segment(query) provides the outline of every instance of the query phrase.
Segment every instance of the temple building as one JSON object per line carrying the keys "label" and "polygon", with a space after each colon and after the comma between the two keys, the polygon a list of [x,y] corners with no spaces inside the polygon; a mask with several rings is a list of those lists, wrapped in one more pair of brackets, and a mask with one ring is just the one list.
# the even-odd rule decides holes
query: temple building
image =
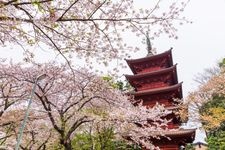
{"label": "temple building", "polygon": [[[183,149],[187,143],[192,143],[194,139],[195,135],[195,129],[181,129],[181,120],[179,116],[176,112],[178,108],[177,105],[179,102],[174,99],[183,99],[182,90],[182,82],[179,83],[178,81],[176,65],[173,64],[172,53],[172,49],[171,49],[160,54],[155,54],[148,49],[148,55],[145,57],[137,59],[132,59],[126,60],[127,63],[134,75],[124,75],[130,84],[135,90],[129,94],[132,94],[136,100],[142,100],[144,106],[149,107],[153,107],[156,103],[164,105],[165,109],[169,109],[172,113],[166,116],[167,119],[172,120],[168,124],[167,129],[164,134],[166,137],[163,136],[159,139],[152,139],[153,144],[157,146],[162,150],[179,150]],[[152,47],[148,45],[148,48]]]}

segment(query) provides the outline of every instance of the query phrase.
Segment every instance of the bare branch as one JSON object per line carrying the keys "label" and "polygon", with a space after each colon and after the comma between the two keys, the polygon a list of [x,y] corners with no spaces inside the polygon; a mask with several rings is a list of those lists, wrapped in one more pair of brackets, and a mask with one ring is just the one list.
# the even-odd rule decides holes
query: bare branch
{"label": "bare branch", "polygon": [[70,139],[71,134],[81,125],[85,123],[92,121],[88,119],[87,120],[87,116],[85,116],[81,118],[76,121],[75,122],[69,129],[69,131],[67,132],[65,140],[68,141],[66,140]]}
{"label": "bare branch", "polygon": [[75,0],[63,13],[57,20],[57,21],[63,19],[64,16],[71,8],[72,7],[80,0]]}
{"label": "bare branch", "polygon": [[6,2],[0,1],[0,9],[2,6],[6,6],[11,4],[17,1],[18,0],[13,0]]}
{"label": "bare branch", "polygon": [[102,2],[91,14],[88,18],[88,19],[92,18],[93,15],[106,3],[106,0]]}
{"label": "bare branch", "polygon": [[[38,4],[54,1],[52,0],[44,0],[42,1],[28,2],[20,2],[12,5],[15,5],[13,6],[26,5],[33,5],[35,3],[40,3]],[[17,1],[18,0],[16,0],[16,1]]]}
{"label": "bare branch", "polygon": [[49,36],[49,35],[44,32],[39,26],[34,23],[32,24],[44,34],[42,35],[45,35],[47,39],[51,42],[59,53],[66,61],[73,74],[73,75],[75,79],[75,74],[72,67],[70,62],[67,58],[61,51],[60,49],[56,44]]}

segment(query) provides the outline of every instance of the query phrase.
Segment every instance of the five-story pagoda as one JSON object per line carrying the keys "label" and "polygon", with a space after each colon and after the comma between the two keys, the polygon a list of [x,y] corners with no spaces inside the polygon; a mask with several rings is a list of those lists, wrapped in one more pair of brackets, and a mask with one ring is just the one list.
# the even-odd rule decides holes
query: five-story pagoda
{"label": "five-story pagoda", "polygon": [[148,55],[143,58],[126,60],[127,64],[128,64],[134,75],[124,75],[130,84],[135,90],[129,94],[132,94],[136,100],[142,100],[144,106],[149,107],[153,107],[156,103],[163,104],[165,108],[170,110],[173,112],[165,117],[171,120],[168,124],[167,128],[168,128],[164,134],[160,139],[153,139],[152,142],[162,150],[179,150],[183,148],[187,143],[191,143],[194,139],[195,131],[194,129],[180,129],[181,123],[180,117],[176,115],[177,107],[178,102],[174,99],[182,99],[182,83],[178,82],[176,65],[173,64],[172,53],[172,49],[160,54],[153,54],[150,43],[149,38],[147,38],[148,48]]}

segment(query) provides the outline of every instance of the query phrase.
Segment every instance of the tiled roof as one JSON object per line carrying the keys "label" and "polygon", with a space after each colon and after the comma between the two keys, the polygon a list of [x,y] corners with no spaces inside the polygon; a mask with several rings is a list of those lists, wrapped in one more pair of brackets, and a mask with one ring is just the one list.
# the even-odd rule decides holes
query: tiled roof
{"label": "tiled roof", "polygon": [[132,75],[125,75],[125,77],[129,80],[140,78],[144,77],[148,77],[154,75],[165,73],[173,71],[176,71],[176,65],[178,64],[176,64],[172,66],[171,67],[155,71],[151,72],[143,73]]}
{"label": "tiled roof", "polygon": [[167,55],[171,55],[172,47],[171,49],[162,53],[155,55],[151,55],[146,57],[135,59],[125,59],[128,64],[136,63],[148,61],[157,59],[163,57]]}
{"label": "tiled roof", "polygon": [[148,95],[160,93],[165,92],[176,90],[182,87],[182,82],[168,87],[165,87],[153,89],[140,91],[136,92],[131,92],[127,94],[130,94],[136,96]]}
{"label": "tiled roof", "polygon": [[172,136],[176,135],[176,136],[180,135],[180,136],[193,134],[194,136],[195,132],[196,129],[175,129],[173,130],[164,131],[163,134],[166,136],[170,136],[168,137]]}
{"label": "tiled roof", "polygon": [[145,64],[146,63],[150,63],[158,59],[161,59],[166,56],[170,56],[169,58],[169,62],[168,62],[171,67],[173,65],[172,54],[172,47],[171,49],[163,53],[155,55],[147,56],[142,58],[136,59],[125,59],[125,60],[130,68],[134,74],[137,74],[136,69],[134,67],[135,64],[139,64],[141,63]]}
{"label": "tiled roof", "polygon": [[160,135],[168,137],[177,136],[186,136],[184,135],[188,136],[192,135],[194,138],[195,134],[195,130],[197,129],[169,129],[164,131],[158,132],[160,131],[155,131],[156,136],[157,135]]}

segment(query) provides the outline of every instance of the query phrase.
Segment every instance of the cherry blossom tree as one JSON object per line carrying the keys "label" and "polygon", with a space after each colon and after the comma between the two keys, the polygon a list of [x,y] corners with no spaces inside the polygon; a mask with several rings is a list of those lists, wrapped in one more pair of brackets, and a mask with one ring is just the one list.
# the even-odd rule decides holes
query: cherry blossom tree
{"label": "cherry blossom tree", "polygon": [[[17,92],[19,91],[18,85],[20,87],[22,87],[24,83],[16,81],[13,77],[10,77],[6,75],[5,65],[3,63],[0,69],[0,76],[1,80],[0,89],[1,96],[0,97],[1,101],[0,102],[0,117],[2,116],[4,112],[8,109],[14,104],[18,101],[25,98],[26,94],[24,91]],[[10,67],[9,69],[11,69]]]}
{"label": "cherry blossom tree", "polygon": [[225,69],[224,65],[225,63],[225,59],[223,59],[219,64],[217,68],[213,70],[202,75],[203,79],[201,83],[202,83],[197,91],[193,92],[190,96],[190,101],[198,104],[199,111],[199,115],[200,114],[198,119],[203,123],[203,127],[206,128],[208,140],[207,138],[208,148],[211,149],[223,149],[225,145],[224,144],[225,138],[224,140],[225,127],[224,129],[225,121],[225,114],[224,116],[225,110]]}
{"label": "cherry blossom tree", "polygon": [[[24,130],[23,137],[23,142],[24,143],[20,144],[20,149],[25,150],[31,149],[44,150],[48,147],[46,146],[55,143],[54,138],[56,136],[52,129],[49,122],[46,118],[47,116],[43,114],[37,113],[33,111],[29,114],[29,119],[26,125],[25,132]],[[0,119],[1,121],[0,126],[0,130],[3,134],[1,137],[0,142],[0,146],[4,145],[7,149],[14,149],[17,141],[16,139],[21,125],[21,123],[24,118],[25,111],[24,109],[26,108],[17,108],[13,110],[8,110]]]}
{"label": "cherry blossom tree", "polygon": [[[0,124],[0,131],[2,132],[2,136],[0,138],[0,145],[5,145],[8,147],[14,147],[16,141],[15,139],[17,135],[20,124],[21,126],[21,122],[23,119],[24,113],[24,109],[23,104],[30,94],[30,92],[26,90],[28,89],[22,88],[25,86],[24,81],[17,78],[16,79],[15,72],[16,74],[18,70],[14,69],[20,66],[8,67],[10,66],[3,63],[2,62],[0,69]],[[28,122],[29,126],[33,126],[24,134],[27,134],[27,141],[31,141],[26,143],[26,146],[21,145],[21,149],[31,148],[34,144],[39,145],[40,148],[44,146],[44,143],[41,143],[32,139],[33,135],[37,136],[36,134],[40,132],[44,125],[47,127],[45,124],[41,123],[41,119],[40,115],[38,116],[33,113],[30,115],[29,120],[33,120],[30,122]],[[12,73],[12,74],[7,73],[10,69]],[[47,137],[49,136],[44,134],[43,134],[41,135],[45,135],[42,139],[46,136]],[[36,128],[34,124],[34,122],[36,124]],[[28,135],[29,133],[31,135],[29,136]],[[29,137],[31,139],[29,140],[28,139]],[[38,126],[37,122],[39,122]]]}
{"label": "cherry blossom tree", "polygon": [[189,94],[187,103],[188,102],[194,104],[196,111],[200,111],[201,115],[197,118],[198,120],[200,116],[200,118],[206,125],[205,127],[208,129],[216,128],[220,126],[223,121],[224,123],[225,119],[223,114],[225,110],[224,107],[225,87],[224,85],[225,83],[225,79],[224,62],[222,61],[223,62],[218,65],[221,65],[213,68],[207,69],[206,69],[204,74],[200,74],[200,75],[197,79],[198,83],[200,83],[199,89]]}
{"label": "cherry blossom tree", "polygon": [[[80,57],[87,59],[86,60],[95,57],[95,61],[103,63],[116,58],[119,59],[129,56],[131,51],[136,51],[137,49],[125,44],[123,40],[123,32],[133,32],[138,36],[145,34],[149,29],[151,32],[151,36],[156,37],[163,33],[167,34],[173,38],[177,38],[176,33],[177,29],[175,27],[176,22],[182,24],[187,20],[179,15],[181,14],[189,0],[179,1],[172,1],[165,6],[161,0],[158,0],[146,9],[135,10],[133,0],[118,0],[114,1],[106,0],[66,0],[62,1],[58,0],[19,0],[0,0],[0,45],[2,46],[14,43],[22,47],[28,59],[32,58],[36,51],[30,50],[37,47],[52,48],[65,58],[76,53]],[[163,10],[159,9],[163,6]]]}
{"label": "cherry blossom tree", "polygon": [[[44,143],[47,147],[47,142],[51,142],[54,139],[58,139],[59,143],[64,146],[64,148],[68,150],[72,149],[71,140],[74,136],[76,134],[89,127],[88,125],[91,124],[100,128],[106,125],[114,127],[117,135],[131,141],[148,148],[152,146],[150,142],[151,138],[161,135],[162,127],[166,126],[167,121],[162,119],[162,117],[169,113],[161,106],[157,106],[151,109],[148,109],[141,105],[135,106],[132,103],[132,99],[129,101],[127,96],[123,94],[119,90],[115,89],[100,77],[93,74],[84,69],[76,70],[72,70],[76,74],[75,79],[68,65],[58,65],[54,63],[46,63],[48,64],[29,66],[24,66],[20,64],[2,65],[1,72],[1,76],[4,76],[3,80],[9,79],[14,80],[17,86],[10,95],[12,97],[20,96],[22,98],[17,101],[17,104],[13,104],[12,108],[8,109],[8,113],[12,112],[12,110],[18,110],[25,109],[27,99],[37,76],[44,73],[49,77],[37,83],[37,88],[35,91],[35,97],[33,100],[31,113],[29,117],[29,124],[24,132],[26,133],[21,147],[40,146]],[[1,99],[1,102],[6,103],[7,99]],[[7,110],[0,119],[7,115]],[[49,132],[52,135],[45,135]],[[28,141],[34,142],[31,145]],[[18,120],[23,115],[19,115]],[[13,138],[17,138],[15,133]],[[34,141],[39,141],[39,143],[35,143]],[[151,120],[151,124],[147,123]],[[37,132],[38,129],[42,132]],[[37,139],[33,140],[35,136]]]}

